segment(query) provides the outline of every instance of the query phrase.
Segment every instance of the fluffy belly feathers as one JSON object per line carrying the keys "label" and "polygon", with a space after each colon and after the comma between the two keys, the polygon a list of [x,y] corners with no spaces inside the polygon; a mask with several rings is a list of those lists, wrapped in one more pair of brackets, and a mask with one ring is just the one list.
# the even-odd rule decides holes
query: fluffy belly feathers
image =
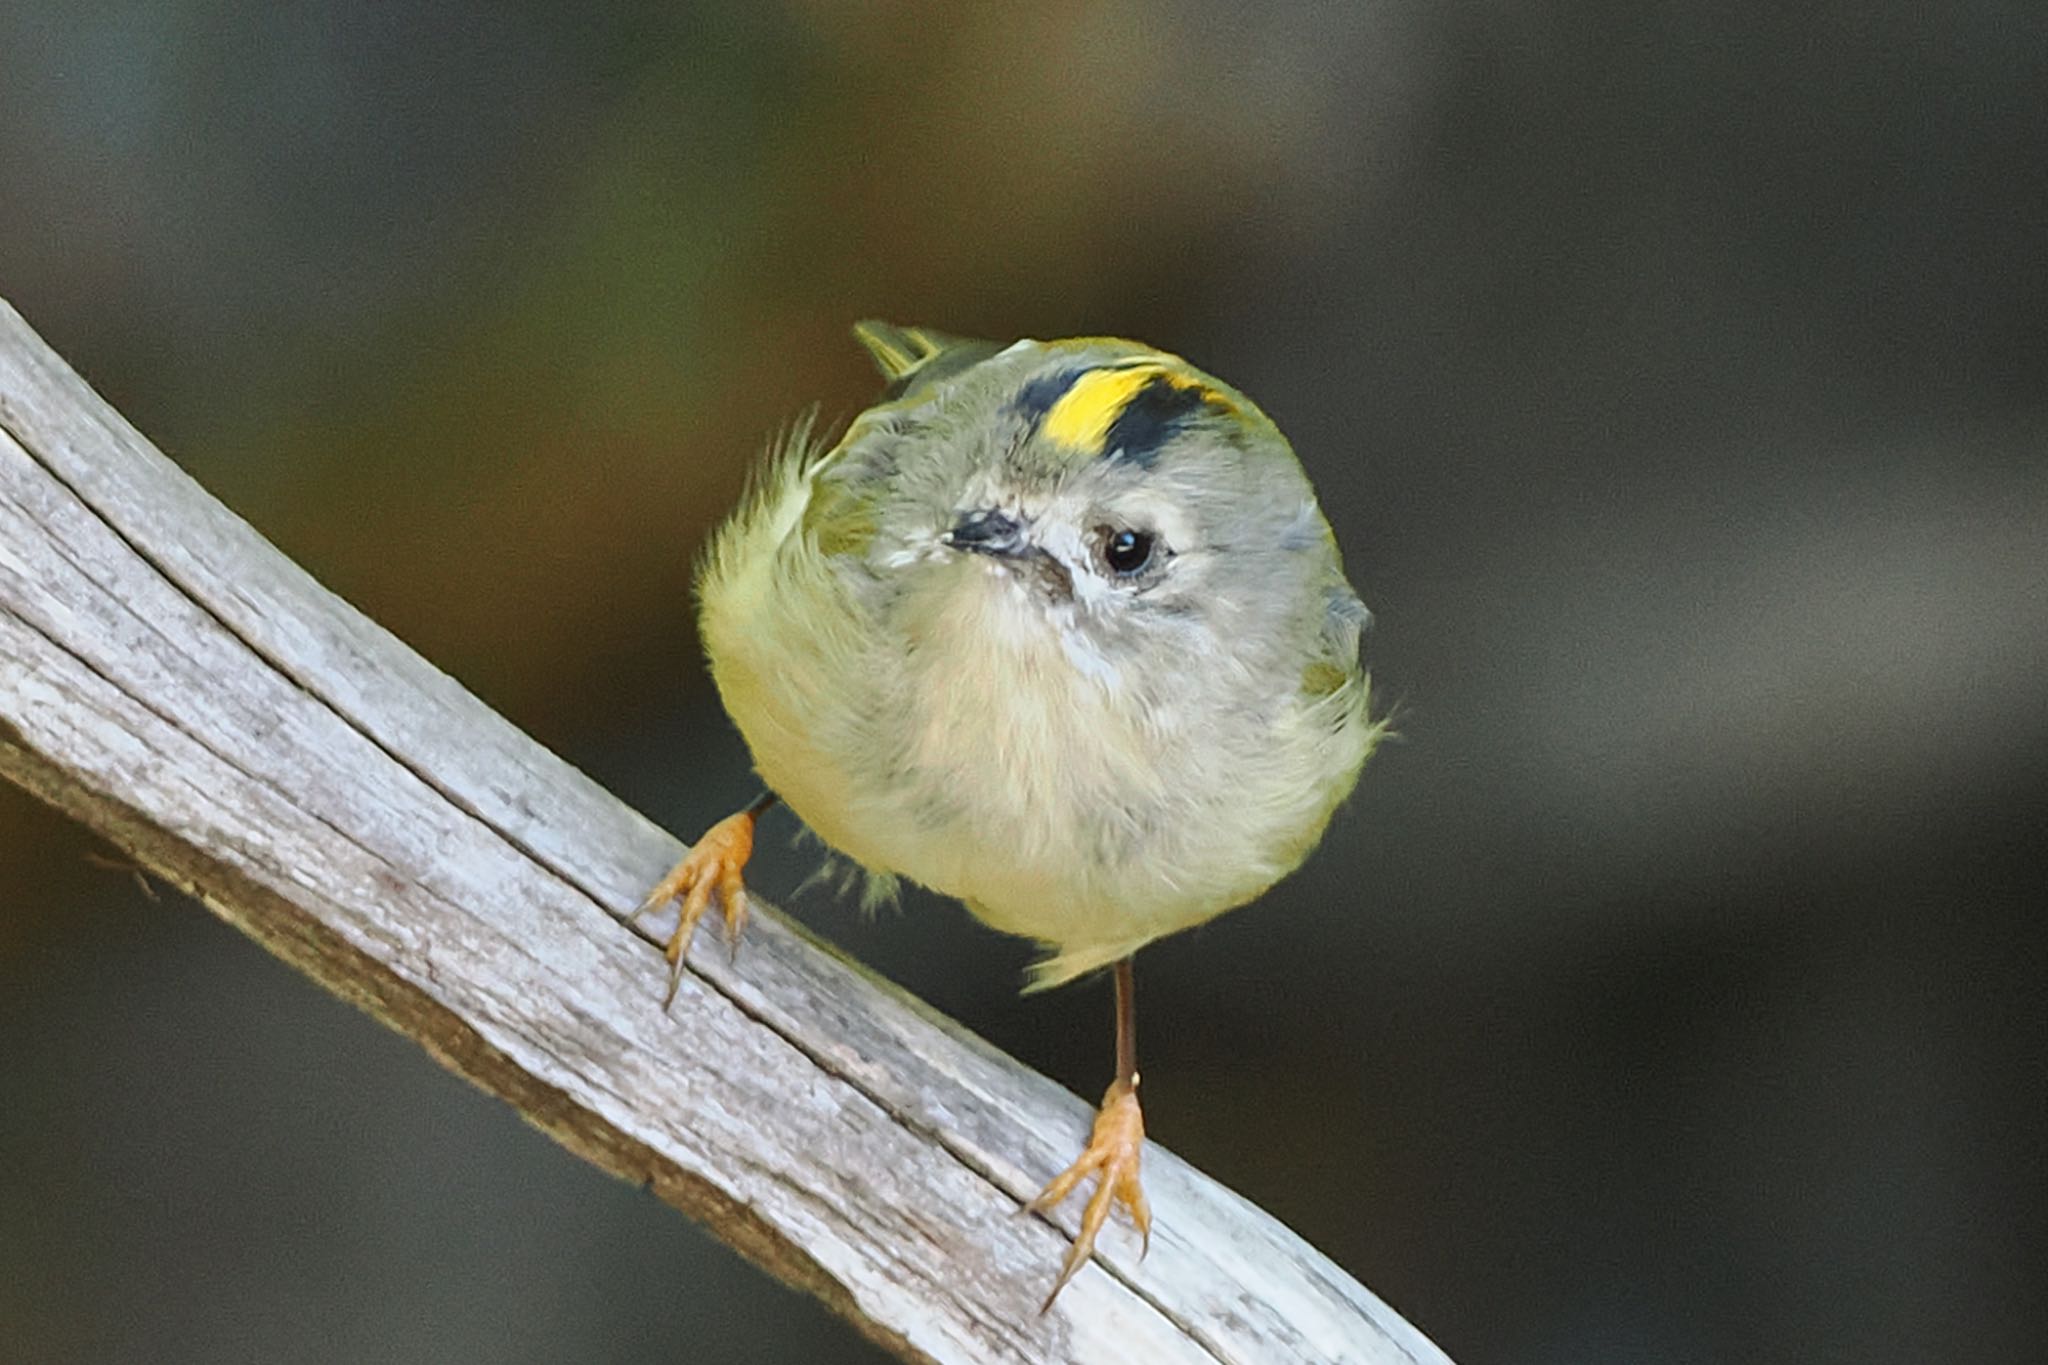
{"label": "fluffy belly feathers", "polygon": [[746,739],[763,780],[827,843],[871,872],[903,876],[960,900],[993,928],[1049,943],[1059,954],[1039,969],[1037,985],[1057,984],[1254,897],[1298,862],[1275,863],[1271,820],[1299,824],[1303,847],[1319,832],[1329,810],[1292,810],[1259,791],[1256,769],[1237,775],[1246,786],[1218,791],[1215,775],[1189,771],[1171,720],[1143,707],[1119,678],[1083,668],[1022,599],[976,579],[983,566],[967,562],[926,601],[903,603],[888,629],[854,618],[855,605],[819,556],[745,540],[773,526],[730,530],[702,584],[704,638],[724,704]]}

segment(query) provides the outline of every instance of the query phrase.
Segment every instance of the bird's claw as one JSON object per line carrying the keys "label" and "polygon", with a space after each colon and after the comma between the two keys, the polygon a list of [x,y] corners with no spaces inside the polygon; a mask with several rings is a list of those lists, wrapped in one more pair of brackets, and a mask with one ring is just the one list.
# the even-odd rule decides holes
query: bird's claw
{"label": "bird's claw", "polygon": [[658,883],[627,919],[629,923],[678,899],[681,903],[678,924],[663,948],[670,972],[663,1008],[671,1006],[682,978],[687,950],[699,921],[717,898],[729,951],[735,956],[749,908],[742,872],[752,852],[756,814],[745,810],[721,820],[702,835],[688,854]]}
{"label": "bird's claw", "polygon": [[1096,1240],[1114,1202],[1123,1204],[1142,1236],[1144,1251],[1149,1249],[1150,1214],[1139,1174],[1144,1135],[1143,1120],[1134,1078],[1130,1084],[1120,1079],[1108,1089],[1094,1123],[1090,1141],[1079,1158],[1024,1207],[1024,1211],[1042,1213],[1057,1207],[1087,1176],[1098,1176],[1098,1182],[1084,1209],[1080,1230],[1068,1252],[1055,1283],[1039,1311],[1048,1311],[1060,1292],[1092,1253]]}

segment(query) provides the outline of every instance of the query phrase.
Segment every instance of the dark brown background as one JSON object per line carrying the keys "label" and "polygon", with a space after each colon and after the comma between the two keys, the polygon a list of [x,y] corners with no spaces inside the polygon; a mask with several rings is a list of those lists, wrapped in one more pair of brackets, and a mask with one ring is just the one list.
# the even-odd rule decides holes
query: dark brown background
{"label": "dark brown background", "polygon": [[[1251,392],[1296,440],[1377,617],[1375,671],[1406,717],[1312,865],[1260,905],[1148,951],[1142,963],[1148,1112],[1155,1136],[1291,1222],[1472,1365],[1496,1362],[2021,1361],[2039,1339],[2043,824],[2048,812],[2048,12],[2033,6],[1378,3],[1088,6],[529,4],[69,0],[0,7],[0,290],[163,448],[316,574],[558,750],[685,835],[753,793],[691,638],[687,566],[766,433],[807,402],[844,417],[876,391],[846,325],[869,314],[995,336],[1125,332],[1181,352]],[[9,790],[0,795],[0,1348],[29,1360],[858,1360],[867,1348],[636,1190],[608,1182],[180,899],[144,900],[81,833]],[[924,898],[872,922],[820,890],[794,908],[854,952],[1086,1095],[1107,1075],[1107,992],[1099,982],[1019,1000],[1025,949]],[[754,880],[785,899],[816,860],[782,824]]]}

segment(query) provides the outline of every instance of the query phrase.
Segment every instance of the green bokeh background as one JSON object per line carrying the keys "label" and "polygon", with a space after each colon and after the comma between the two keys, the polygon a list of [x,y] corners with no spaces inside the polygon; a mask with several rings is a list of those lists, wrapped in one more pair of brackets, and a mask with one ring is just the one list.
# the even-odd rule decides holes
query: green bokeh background
{"label": "green bokeh background", "polygon": [[[687,836],[754,791],[701,669],[687,606],[690,561],[768,433],[808,403],[845,417],[877,389],[845,328],[868,314],[1000,338],[1119,332],[1177,350],[1252,394],[1295,440],[1379,623],[1369,651],[1405,720],[1308,868],[1255,907],[1147,951],[1140,965],[1152,1134],[1282,1217],[1471,1365],[1493,1362],[2022,1361],[2041,1340],[2041,1028],[2048,769],[2048,11],[2026,6],[1381,3],[940,5],[65,0],[0,7],[0,293],[181,464],[316,575],[610,788]],[[31,1361],[872,1360],[870,1348],[639,1191],[608,1181],[179,898],[146,899],[90,838],[12,790],[0,791],[0,1356]],[[1025,1060],[1093,1096],[1110,1065],[1105,985],[1018,998],[1027,951],[928,897],[869,922],[821,889],[793,899],[803,919]],[[782,825],[753,880],[785,901],[815,862]]]}

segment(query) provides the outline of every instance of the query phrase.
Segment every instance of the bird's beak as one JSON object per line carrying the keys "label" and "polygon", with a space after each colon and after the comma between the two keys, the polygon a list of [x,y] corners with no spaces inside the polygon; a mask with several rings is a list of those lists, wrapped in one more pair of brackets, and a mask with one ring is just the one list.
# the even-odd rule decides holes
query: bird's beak
{"label": "bird's beak", "polygon": [[941,537],[943,543],[958,550],[1004,558],[1016,558],[1032,553],[1035,547],[1025,538],[1022,524],[1016,519],[996,509],[981,509],[963,515],[955,525]]}

